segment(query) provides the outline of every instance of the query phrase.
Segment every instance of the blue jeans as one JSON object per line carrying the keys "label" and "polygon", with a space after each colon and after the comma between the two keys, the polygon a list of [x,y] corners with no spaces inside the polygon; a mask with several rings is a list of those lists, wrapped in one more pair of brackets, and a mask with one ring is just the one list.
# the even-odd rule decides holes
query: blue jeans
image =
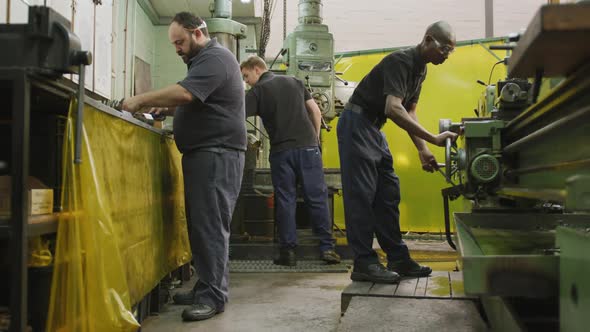
{"label": "blue jeans", "polygon": [[334,248],[334,241],[332,237],[327,187],[325,182],[321,154],[319,147],[305,147],[285,150],[271,153],[270,157],[271,169],[271,175],[274,189],[276,213],[275,218],[278,226],[279,244],[281,248],[295,248],[297,244],[295,212],[296,214],[297,182],[302,184],[304,202],[308,209],[314,232],[320,239],[320,251],[326,251]]}
{"label": "blue jeans", "polygon": [[398,206],[401,198],[400,193],[399,180],[393,169],[393,159],[386,140],[382,132],[363,115],[345,109],[338,120],[337,131],[343,191],[343,198],[348,244],[352,247],[355,257],[355,264],[366,265],[378,262],[378,256],[372,248],[374,234],[390,261],[409,258],[408,249],[401,237]]}

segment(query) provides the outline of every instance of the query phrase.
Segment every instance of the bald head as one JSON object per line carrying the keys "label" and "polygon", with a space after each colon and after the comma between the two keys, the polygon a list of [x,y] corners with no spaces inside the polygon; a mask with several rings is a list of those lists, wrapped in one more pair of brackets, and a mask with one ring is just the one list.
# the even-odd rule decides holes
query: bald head
{"label": "bald head", "polygon": [[426,36],[430,36],[440,42],[443,42],[448,44],[452,43],[453,45],[455,42],[455,34],[450,24],[445,21],[439,21],[429,25],[426,31],[424,38],[426,38]]}
{"label": "bald head", "polygon": [[436,65],[441,64],[446,60],[453,51],[456,43],[455,34],[450,24],[444,21],[439,21],[430,25],[426,30],[423,40],[419,46],[422,56],[426,63],[431,63]]}

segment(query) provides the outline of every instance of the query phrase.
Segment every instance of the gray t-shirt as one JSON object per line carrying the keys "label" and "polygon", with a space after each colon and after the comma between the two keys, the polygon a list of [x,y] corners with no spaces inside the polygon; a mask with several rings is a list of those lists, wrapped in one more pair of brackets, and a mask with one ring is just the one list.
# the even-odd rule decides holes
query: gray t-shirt
{"label": "gray t-shirt", "polygon": [[220,147],[241,150],[246,150],[246,137],[244,95],[244,88],[239,65],[235,57],[230,51],[219,44],[217,40],[213,39],[188,62],[188,73],[185,79],[178,83],[194,96],[194,100],[189,104],[177,107],[174,116],[174,134],[177,147],[183,153],[193,150],[211,147]]}
{"label": "gray t-shirt", "polygon": [[385,107],[387,95],[392,95],[401,99],[404,107],[407,109],[414,103],[418,102],[422,84],[426,76],[426,65],[423,59],[421,58],[417,47],[413,47],[396,51],[383,58],[362,80],[356,88],[351,97],[350,102],[359,106],[370,113],[385,120]]}
{"label": "gray t-shirt", "polygon": [[248,116],[257,115],[261,117],[264,126],[269,135],[271,144],[271,152],[277,152],[289,149],[304,147],[314,147],[319,145],[317,136],[304,102],[312,98],[302,81],[296,78],[289,76],[275,75],[271,72],[265,72],[251,90],[246,94],[246,112]]}

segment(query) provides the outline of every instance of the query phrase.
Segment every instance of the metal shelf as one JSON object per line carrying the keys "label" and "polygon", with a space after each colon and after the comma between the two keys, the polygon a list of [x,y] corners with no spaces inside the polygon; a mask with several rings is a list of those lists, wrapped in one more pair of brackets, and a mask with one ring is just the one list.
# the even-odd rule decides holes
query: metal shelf
{"label": "metal shelf", "polygon": [[[30,237],[42,235],[55,233],[57,232],[58,220],[60,216],[60,213],[51,214],[30,216],[28,221],[27,230],[27,235]],[[11,219],[4,217],[0,219],[0,238],[7,238],[10,236],[11,228]]]}
{"label": "metal shelf", "polygon": [[27,235],[30,237],[48,234],[52,234],[57,232],[59,213],[54,213],[56,214],[46,215],[32,216],[29,220],[28,227],[28,231]]}

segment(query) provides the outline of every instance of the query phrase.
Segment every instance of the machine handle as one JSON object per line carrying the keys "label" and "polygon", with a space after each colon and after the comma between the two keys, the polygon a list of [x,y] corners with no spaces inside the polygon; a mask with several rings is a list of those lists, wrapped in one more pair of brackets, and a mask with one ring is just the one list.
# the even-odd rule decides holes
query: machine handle
{"label": "machine handle", "polygon": [[92,52],[81,51],[74,54],[74,61],[78,63],[79,67],[78,97],[76,127],[75,147],[74,158],[74,163],[79,164],[82,162],[81,157],[81,139],[83,119],[84,100],[85,88],[85,66],[92,64]]}
{"label": "machine handle", "polygon": [[445,234],[447,242],[452,249],[457,250],[456,246],[453,241],[452,239],[451,232],[449,210],[449,198],[444,189],[442,190],[443,202],[444,214],[445,230]]}
{"label": "machine handle", "polygon": [[84,99],[85,79],[85,66],[82,62],[79,66],[79,82],[77,104],[76,134],[75,141],[75,148],[74,163],[79,164],[82,162],[81,157],[81,137],[83,118]]}
{"label": "machine handle", "polygon": [[323,117],[323,116],[319,119],[321,119],[321,128],[325,129],[328,132],[330,132],[332,127],[327,124]]}
{"label": "machine handle", "polygon": [[489,48],[491,50],[512,50],[517,46],[513,44],[503,44],[501,45],[490,45]]}

